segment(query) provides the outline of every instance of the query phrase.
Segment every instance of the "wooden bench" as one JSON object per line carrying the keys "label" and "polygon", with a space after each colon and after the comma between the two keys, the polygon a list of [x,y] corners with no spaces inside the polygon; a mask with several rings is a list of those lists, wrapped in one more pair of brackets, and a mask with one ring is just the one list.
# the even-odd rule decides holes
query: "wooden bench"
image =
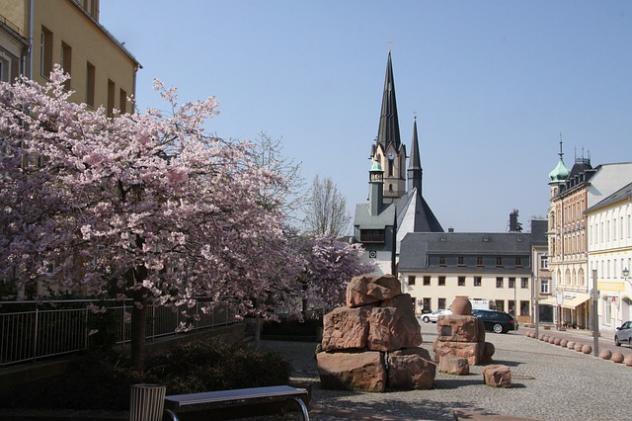
{"label": "wooden bench", "polygon": [[302,388],[297,388],[289,386],[272,386],[264,387],[239,389],[176,395],[170,395],[165,397],[164,408],[165,416],[170,417],[171,421],[179,421],[177,414],[179,412],[189,412],[207,409],[213,409],[242,406],[261,403],[279,402],[293,400],[298,404],[304,420],[309,421],[309,416],[306,404],[308,396],[307,390]]}

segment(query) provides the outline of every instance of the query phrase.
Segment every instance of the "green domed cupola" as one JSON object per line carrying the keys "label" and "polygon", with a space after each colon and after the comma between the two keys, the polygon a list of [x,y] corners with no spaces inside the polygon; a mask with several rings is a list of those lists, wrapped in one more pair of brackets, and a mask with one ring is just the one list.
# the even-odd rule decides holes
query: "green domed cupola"
{"label": "green domed cupola", "polygon": [[563,143],[561,138],[562,134],[560,132],[560,150],[559,154],[560,159],[555,168],[549,173],[550,183],[561,183],[566,181],[569,176],[570,172],[563,162]]}
{"label": "green domed cupola", "polygon": [[569,171],[561,159],[556,166],[549,174],[550,182],[565,182],[568,177],[570,173]]}

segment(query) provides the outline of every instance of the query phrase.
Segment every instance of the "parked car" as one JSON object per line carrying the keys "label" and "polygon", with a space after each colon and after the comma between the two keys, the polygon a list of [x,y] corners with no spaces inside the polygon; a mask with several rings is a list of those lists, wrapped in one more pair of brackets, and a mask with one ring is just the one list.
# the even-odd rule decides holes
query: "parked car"
{"label": "parked car", "polygon": [[614,337],[614,341],[616,346],[620,346],[622,342],[627,342],[629,346],[632,346],[632,321],[628,321],[624,323],[623,322],[622,326],[616,328],[616,332]]}
{"label": "parked car", "polygon": [[428,322],[436,323],[439,317],[442,316],[446,315],[450,315],[452,314],[451,310],[447,309],[439,309],[441,310],[436,310],[430,313],[422,315],[422,321],[425,323],[430,323]]}
{"label": "parked car", "polygon": [[472,314],[483,321],[486,330],[495,332],[496,333],[505,333],[511,330],[518,330],[518,322],[509,314],[504,312],[492,310],[474,309],[476,310],[472,310]]}

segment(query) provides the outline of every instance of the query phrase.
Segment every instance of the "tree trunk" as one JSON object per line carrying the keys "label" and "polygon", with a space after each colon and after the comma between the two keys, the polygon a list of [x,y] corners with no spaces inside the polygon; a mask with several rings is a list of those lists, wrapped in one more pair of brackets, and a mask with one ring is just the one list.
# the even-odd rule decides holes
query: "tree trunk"
{"label": "tree trunk", "polygon": [[135,305],[133,306],[132,315],[131,350],[132,361],[134,369],[142,373],[144,372],[145,350],[146,324],[146,305],[143,304],[141,308],[139,308]]}

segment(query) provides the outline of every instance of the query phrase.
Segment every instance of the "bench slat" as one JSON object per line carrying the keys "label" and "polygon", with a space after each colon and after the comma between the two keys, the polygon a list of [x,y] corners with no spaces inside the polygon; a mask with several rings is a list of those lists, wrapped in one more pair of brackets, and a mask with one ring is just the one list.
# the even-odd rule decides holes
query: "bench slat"
{"label": "bench slat", "polygon": [[268,387],[248,388],[197,393],[165,396],[165,405],[174,409],[195,405],[219,403],[238,402],[251,399],[283,397],[292,397],[307,396],[307,390],[305,389],[288,386],[272,386]]}

